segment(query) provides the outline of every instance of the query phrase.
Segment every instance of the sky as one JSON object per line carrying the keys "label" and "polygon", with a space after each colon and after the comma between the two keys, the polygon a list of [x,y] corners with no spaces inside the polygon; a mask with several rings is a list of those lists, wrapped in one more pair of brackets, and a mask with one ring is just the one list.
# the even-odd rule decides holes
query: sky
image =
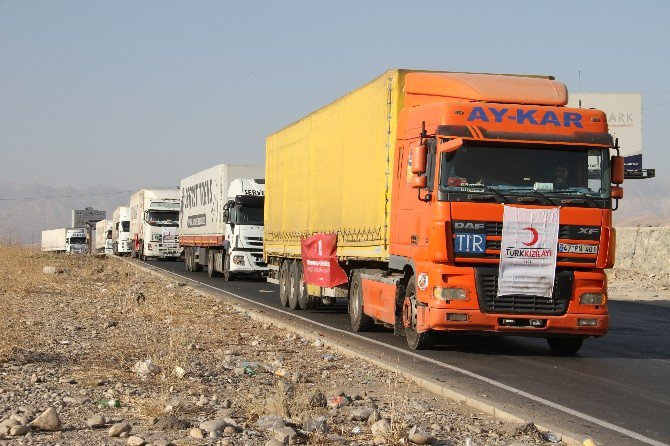
{"label": "sky", "polygon": [[644,167],[657,169],[659,177],[668,171],[670,146],[663,132],[670,115],[670,26],[670,1],[586,1],[543,2],[533,1],[414,1],[165,1],[46,1],[0,0],[0,181],[80,187],[104,185],[122,189],[179,185],[179,179],[219,163],[263,164],[265,136],[375,78],[389,68],[402,68],[553,75],[572,91],[595,92],[638,92],[643,94]]}

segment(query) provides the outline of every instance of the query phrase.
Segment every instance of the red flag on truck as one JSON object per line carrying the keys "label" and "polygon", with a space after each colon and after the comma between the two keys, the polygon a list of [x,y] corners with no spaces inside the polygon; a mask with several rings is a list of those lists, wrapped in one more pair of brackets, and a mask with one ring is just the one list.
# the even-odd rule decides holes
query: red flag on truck
{"label": "red flag on truck", "polygon": [[340,266],[337,259],[337,234],[333,233],[327,234],[317,234],[301,240],[301,248],[304,279],[307,284],[330,288],[348,282],[346,273]]}

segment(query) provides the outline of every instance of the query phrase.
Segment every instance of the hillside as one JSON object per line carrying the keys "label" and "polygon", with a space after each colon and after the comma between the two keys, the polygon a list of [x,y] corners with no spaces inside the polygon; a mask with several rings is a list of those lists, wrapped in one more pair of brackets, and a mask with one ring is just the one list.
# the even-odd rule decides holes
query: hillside
{"label": "hillside", "polygon": [[[76,209],[82,209],[89,206],[99,210],[105,210],[110,219],[114,208],[129,202],[130,193],[121,191],[105,186],[97,186],[84,189],[77,189],[70,187],[58,188],[37,184],[28,185],[9,182],[0,180],[0,243],[32,243],[39,242],[42,230],[45,229],[69,226],[71,222],[71,210]],[[24,199],[27,197],[41,197],[33,199]]]}
{"label": "hillside", "polygon": [[[38,243],[42,229],[70,226],[72,209],[82,209],[88,206],[101,210],[106,210],[110,219],[114,209],[129,202],[130,192],[122,191],[106,186],[98,186],[82,189],[76,189],[71,187],[57,188],[39,184],[27,185],[0,180],[0,243]],[[624,184],[625,198],[621,201],[619,210],[613,214],[616,226],[670,226],[670,181],[655,178],[651,180],[629,180]],[[32,199],[19,199],[27,197],[40,197]]]}
{"label": "hillside", "polygon": [[641,226],[666,226],[670,225],[670,180],[659,178],[655,178],[650,180],[629,180],[624,183],[624,198],[620,203],[620,207],[614,214],[615,225],[620,227]]}

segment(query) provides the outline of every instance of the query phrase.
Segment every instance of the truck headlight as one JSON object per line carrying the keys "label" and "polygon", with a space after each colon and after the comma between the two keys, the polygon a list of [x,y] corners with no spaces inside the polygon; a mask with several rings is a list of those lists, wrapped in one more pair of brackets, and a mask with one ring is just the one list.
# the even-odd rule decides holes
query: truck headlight
{"label": "truck headlight", "polygon": [[234,255],[233,258],[233,263],[237,265],[245,265],[245,259],[243,255]]}
{"label": "truck headlight", "polygon": [[159,234],[153,234],[152,236],[152,240],[155,241],[160,241],[161,237],[161,235]]}
{"label": "truck headlight", "polygon": [[583,293],[580,297],[580,304],[585,305],[602,305],[605,300],[605,295],[602,293]]}
{"label": "truck headlight", "polygon": [[467,294],[465,289],[461,288],[451,288],[435,287],[433,290],[433,298],[446,301],[459,300],[467,300]]}

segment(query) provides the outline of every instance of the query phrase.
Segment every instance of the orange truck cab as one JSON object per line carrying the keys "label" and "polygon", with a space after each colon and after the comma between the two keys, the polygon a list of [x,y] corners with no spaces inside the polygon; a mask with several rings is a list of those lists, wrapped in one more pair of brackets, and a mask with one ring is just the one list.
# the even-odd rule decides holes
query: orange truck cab
{"label": "orange truck cab", "polygon": [[[606,335],[608,329],[607,280],[604,270],[613,266],[616,233],[612,225],[612,207],[622,195],[623,162],[608,130],[606,116],[599,110],[566,108],[568,97],[566,86],[550,77],[409,71],[404,73],[392,144],[388,151],[388,256],[368,261],[354,256],[338,257],[349,276],[348,293],[350,320],[355,331],[367,330],[375,323],[393,326],[396,332],[405,334],[410,348],[429,348],[436,332],[483,333],[545,337],[554,353],[577,353],[585,337]],[[556,238],[542,250],[532,247],[542,237],[535,224],[521,224],[505,239],[503,232],[513,226],[504,219],[507,212],[533,216],[557,215],[556,224],[539,223]],[[517,268],[506,277],[506,285],[515,289],[529,281],[529,290],[537,289],[535,283],[553,275],[553,287],[544,295],[523,292],[505,293],[499,279],[505,261]],[[268,199],[272,199],[271,168],[267,166]],[[537,257],[547,255],[540,271]],[[268,259],[281,262],[283,256]]]}

